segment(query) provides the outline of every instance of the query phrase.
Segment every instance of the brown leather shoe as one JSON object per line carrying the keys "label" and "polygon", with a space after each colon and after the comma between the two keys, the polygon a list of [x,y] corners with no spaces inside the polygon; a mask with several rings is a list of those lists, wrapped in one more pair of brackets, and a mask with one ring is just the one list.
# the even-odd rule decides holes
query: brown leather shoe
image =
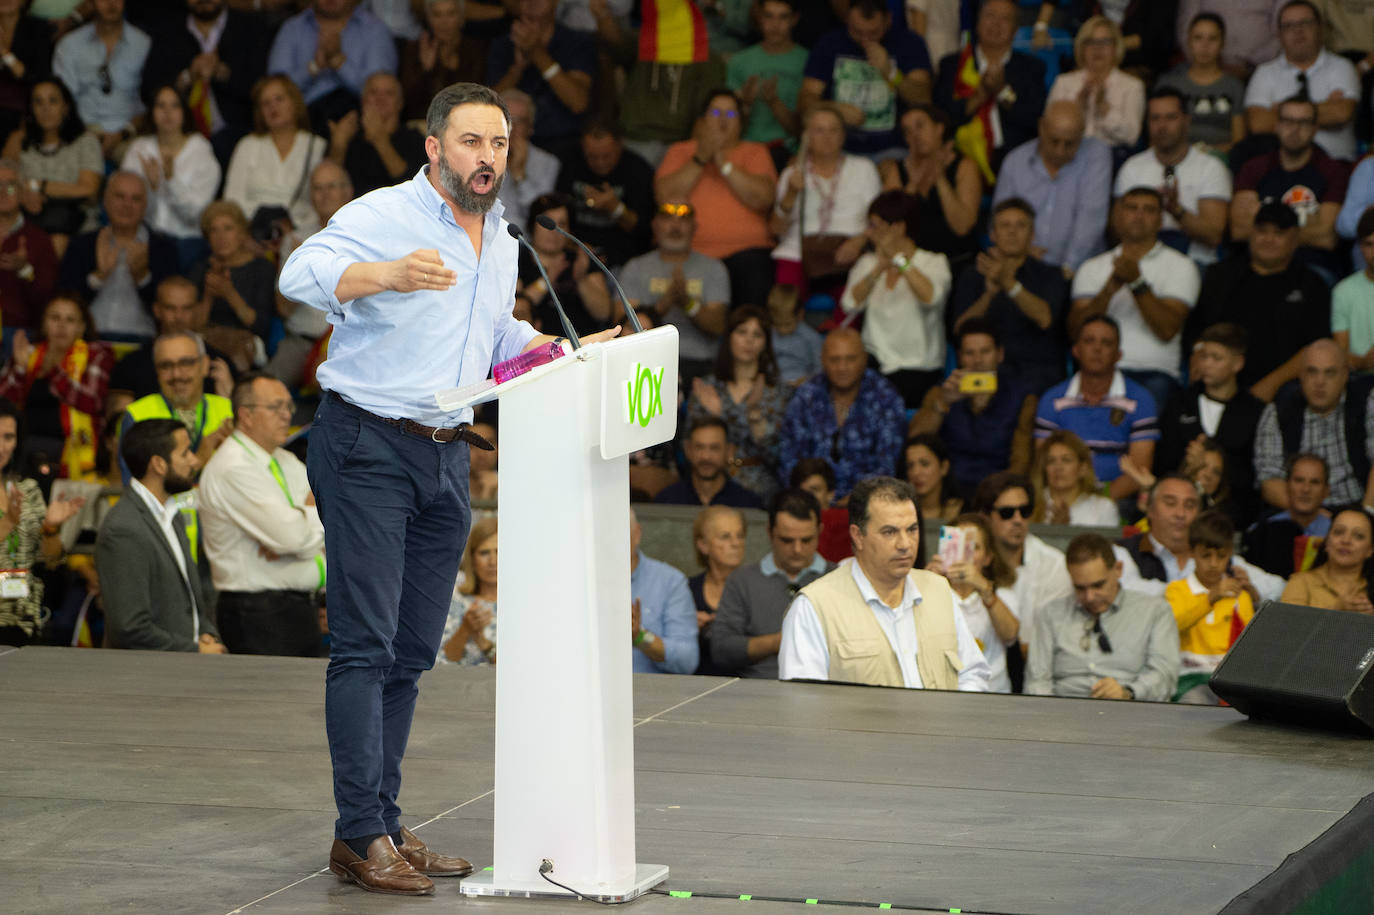
{"label": "brown leather shoe", "polygon": [[431,852],[424,843],[407,828],[401,827],[402,844],[397,850],[419,873],[432,877],[465,877],[472,873],[474,865],[461,858],[444,856]]}
{"label": "brown leather shoe", "polygon": [[354,883],[366,890],[379,893],[402,895],[426,895],[434,893],[434,884],[397,852],[390,836],[384,835],[369,844],[367,858],[361,858],[340,839],[335,840],[330,852],[329,869],[343,881]]}

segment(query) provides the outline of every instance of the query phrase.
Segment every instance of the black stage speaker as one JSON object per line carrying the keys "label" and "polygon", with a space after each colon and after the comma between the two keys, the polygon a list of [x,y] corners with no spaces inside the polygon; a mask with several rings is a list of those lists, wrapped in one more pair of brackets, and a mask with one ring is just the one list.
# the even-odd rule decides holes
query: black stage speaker
{"label": "black stage speaker", "polygon": [[1374,616],[1344,611],[1327,610],[1270,601],[1262,605],[1210,679],[1211,690],[1248,717],[1374,735]]}

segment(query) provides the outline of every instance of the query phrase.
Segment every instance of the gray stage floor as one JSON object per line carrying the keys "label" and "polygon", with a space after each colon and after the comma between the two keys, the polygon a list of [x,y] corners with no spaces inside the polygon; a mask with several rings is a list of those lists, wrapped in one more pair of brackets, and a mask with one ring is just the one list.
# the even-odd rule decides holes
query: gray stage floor
{"label": "gray stage floor", "polygon": [[[1227,709],[916,692],[670,676],[635,677],[639,861],[670,864],[672,890],[923,906],[931,911],[1168,913],[1216,911],[1334,823],[1374,787],[1369,741],[1254,725]],[[458,908],[551,912],[573,908],[571,901],[466,900],[453,882],[440,882],[436,897],[414,900],[366,895],[323,872],[334,817],[322,715],[323,661],[27,648],[0,655],[0,810],[7,840],[0,876],[0,907],[9,912],[377,913]],[[491,863],[493,674],[444,667],[425,676],[412,735],[402,799],[410,825],[435,848]],[[642,912],[784,912],[828,906],[651,896],[631,904]]]}

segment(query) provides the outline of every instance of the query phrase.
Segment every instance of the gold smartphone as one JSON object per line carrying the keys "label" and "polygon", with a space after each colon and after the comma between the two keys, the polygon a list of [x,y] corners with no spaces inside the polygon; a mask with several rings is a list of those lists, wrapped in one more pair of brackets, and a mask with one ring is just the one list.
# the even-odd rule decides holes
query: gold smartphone
{"label": "gold smartphone", "polygon": [[995,372],[968,372],[960,377],[959,388],[960,393],[973,394],[995,393],[997,389],[997,376]]}

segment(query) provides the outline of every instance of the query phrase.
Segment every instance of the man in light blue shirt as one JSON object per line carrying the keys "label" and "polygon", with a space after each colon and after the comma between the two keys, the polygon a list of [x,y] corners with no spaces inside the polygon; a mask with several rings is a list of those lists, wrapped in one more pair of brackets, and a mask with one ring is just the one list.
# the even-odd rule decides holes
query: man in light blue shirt
{"label": "man in light blue shirt", "polygon": [[[461,82],[443,89],[430,105],[425,149],[430,163],[407,183],[375,191],[338,209],[328,226],[305,240],[284,265],[279,286],[286,297],[326,312],[333,329],[328,359],[316,375],[326,395],[316,415],[306,467],[328,543],[327,595],[332,652],[326,678],[326,720],[338,811],[329,868],[339,877],[373,891],[409,895],[432,894],[431,876],[466,876],[470,863],[434,854],[400,824],[400,771],[421,674],[435,662],[470,518],[468,444],[492,447],[468,428],[469,409],[447,414],[436,405],[434,392],[483,380],[495,363],[553,341],[512,317],[518,245],[507,232],[497,197],[505,173],[510,123],[503,101],[487,87]],[[618,327],[587,340],[616,335]]]}
{"label": "man in light blue shirt", "polygon": [[134,132],[131,122],[145,110],[140,98],[141,75],[151,43],[147,35],[124,20],[124,3],[120,0],[109,0],[96,5],[93,20],[63,37],[56,45],[53,56],[53,71],[72,91],[81,121],[98,133],[104,154],[108,158],[117,143]]}
{"label": "man in light blue shirt", "polygon": [[700,661],[695,605],[684,574],[669,564],[648,557],[640,550],[641,530],[636,514],[631,509],[631,572],[633,663],[633,670],[638,673],[669,673],[692,674]]}
{"label": "man in light blue shirt", "polygon": [[314,5],[283,23],[272,44],[267,65],[267,74],[285,74],[299,87],[309,107],[335,91],[344,90],[356,100],[367,78],[377,72],[396,73],[398,60],[394,40],[386,25],[367,9],[355,9],[355,0],[315,0]]}

